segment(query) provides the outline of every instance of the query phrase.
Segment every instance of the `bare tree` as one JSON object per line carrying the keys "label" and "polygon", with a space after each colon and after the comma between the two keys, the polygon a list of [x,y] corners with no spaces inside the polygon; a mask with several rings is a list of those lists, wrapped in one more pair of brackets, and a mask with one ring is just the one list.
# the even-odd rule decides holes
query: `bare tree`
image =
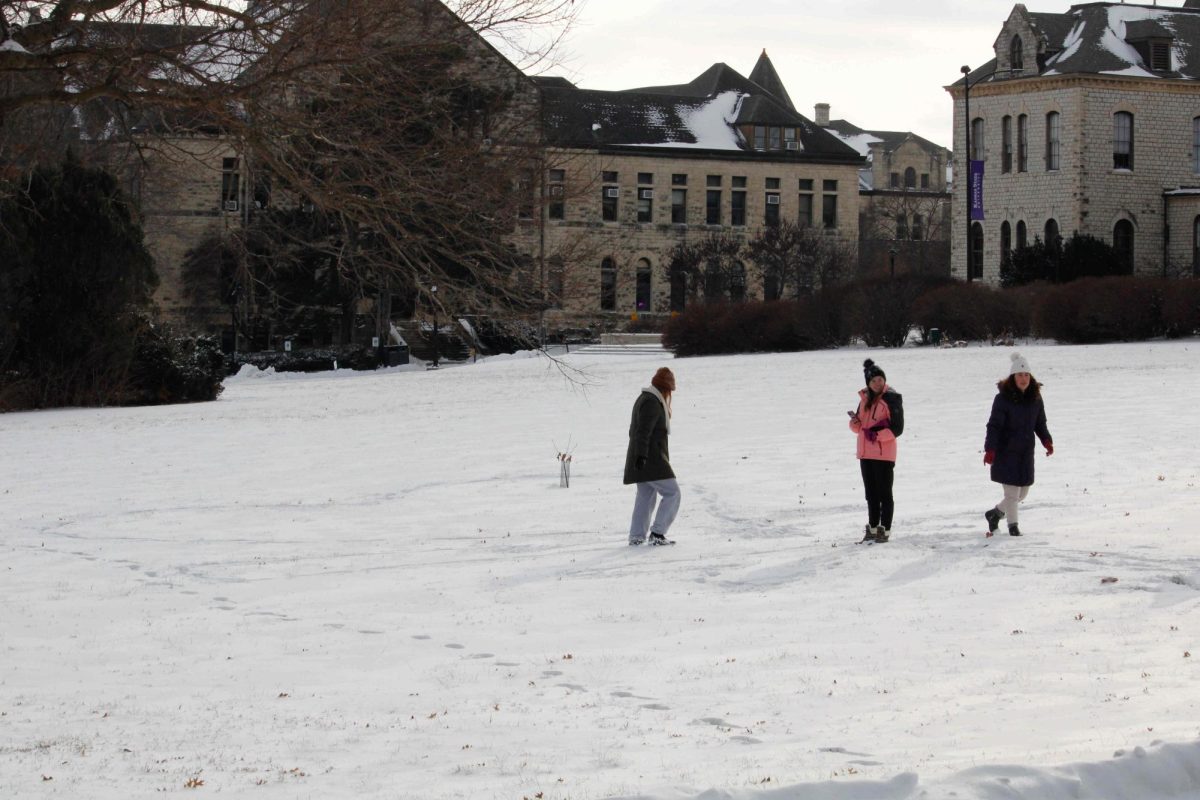
{"label": "bare tree", "polygon": [[816,228],[784,221],[777,225],[765,226],[745,244],[743,253],[759,267],[773,296],[766,299],[777,299],[787,296],[798,297],[809,294],[823,287],[837,282],[849,273],[853,252],[840,237],[831,236]]}
{"label": "bare tree", "polygon": [[893,192],[872,196],[860,226],[863,244],[861,256],[862,272],[878,272],[890,267],[893,257],[901,271],[928,274],[949,274],[950,203],[948,196],[916,192]]}

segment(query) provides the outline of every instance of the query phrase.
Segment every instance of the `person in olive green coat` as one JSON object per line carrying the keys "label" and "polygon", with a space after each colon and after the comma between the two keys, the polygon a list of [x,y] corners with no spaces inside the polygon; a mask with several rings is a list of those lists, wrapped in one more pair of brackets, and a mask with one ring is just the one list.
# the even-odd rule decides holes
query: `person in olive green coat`
{"label": "person in olive green coat", "polygon": [[[670,369],[663,367],[656,372],[649,387],[645,387],[634,404],[629,432],[629,441],[624,473],[624,484],[636,484],[637,491],[628,540],[630,545],[640,545],[647,541],[647,533],[651,545],[675,544],[666,535],[678,512],[681,496],[669,459],[668,440],[671,416],[671,398],[675,388],[675,378]],[[656,497],[661,497],[656,515],[654,511]]]}

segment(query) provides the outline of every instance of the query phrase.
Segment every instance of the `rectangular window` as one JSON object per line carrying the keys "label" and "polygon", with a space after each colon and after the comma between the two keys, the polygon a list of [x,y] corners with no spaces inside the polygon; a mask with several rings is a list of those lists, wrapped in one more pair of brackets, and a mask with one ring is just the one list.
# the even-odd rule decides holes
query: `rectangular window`
{"label": "rectangular window", "polygon": [[891,172],[890,175],[890,188],[897,189],[900,187],[900,176],[898,172]]}
{"label": "rectangular window", "polygon": [[810,193],[801,193],[798,198],[799,202],[798,223],[801,227],[810,227],[813,223],[813,213],[814,205],[813,200],[814,196]]}
{"label": "rectangular window", "polygon": [[1017,126],[1017,172],[1028,172],[1028,116],[1023,114],[1018,117]]}
{"label": "rectangular window", "polygon": [[768,192],[765,196],[765,206],[764,221],[767,226],[778,226],[780,221],[780,214],[781,202],[779,193]]}
{"label": "rectangular window", "polygon": [[836,229],[838,225],[837,210],[837,195],[828,195],[823,195],[823,205],[822,209],[823,221],[823,227],[826,229]]}
{"label": "rectangular window", "polygon": [[823,180],[823,191],[828,192],[836,192],[838,189],[838,180],[827,180]]}
{"label": "rectangular window", "polygon": [[745,226],[746,222],[746,191],[733,191],[731,194],[731,224],[734,226]]}
{"label": "rectangular window", "polygon": [[744,176],[734,176],[732,179],[732,188],[745,188],[747,185],[747,178]]}
{"label": "rectangular window", "polygon": [[1193,172],[1200,175],[1200,117],[1195,117],[1193,121]]}
{"label": "rectangular window", "polygon": [[775,178],[769,177],[765,179],[765,188],[768,190],[778,190],[780,187],[780,178]]}
{"label": "rectangular window", "polygon": [[971,144],[970,151],[972,160],[981,161],[985,159],[985,124],[983,118],[977,118],[972,121],[971,128]]}
{"label": "rectangular window", "polygon": [[1119,112],[1114,115],[1113,142],[1113,169],[1129,170],[1133,168],[1133,115],[1126,112]]}
{"label": "rectangular window", "polygon": [[722,176],[718,175],[708,175],[706,178],[706,186],[710,188],[718,188],[722,186]]}
{"label": "rectangular window", "polygon": [[684,174],[672,174],[672,186],[686,186],[688,181],[687,180],[688,175]]}
{"label": "rectangular window", "polygon": [[766,128],[763,126],[754,126],[754,150],[766,150]]}
{"label": "rectangular window", "polygon": [[565,170],[559,169],[550,169],[548,173],[547,193],[549,198],[547,206],[547,217],[552,220],[563,220],[565,216],[565,205],[564,201],[565,191]]}
{"label": "rectangular window", "polygon": [[930,188],[930,175],[927,173],[921,173],[921,188],[926,189]]}
{"label": "rectangular window", "polygon": [[602,264],[601,275],[600,298],[601,310],[615,310],[617,298],[617,278],[615,266],[611,259],[606,258]]}
{"label": "rectangular window", "polygon": [[687,192],[683,189],[673,189],[671,195],[672,200],[671,219],[673,224],[687,224],[686,205],[686,200]]}
{"label": "rectangular window", "polygon": [[1060,169],[1061,146],[1060,141],[1060,116],[1058,112],[1050,112],[1046,117],[1046,144],[1045,163],[1047,171]]}
{"label": "rectangular window", "polygon": [[1167,42],[1150,42],[1150,52],[1151,70],[1167,72],[1171,70],[1171,45]]}
{"label": "rectangular window", "polygon": [[778,150],[782,148],[781,135],[781,129],[778,127],[772,127],[769,129],[770,135],[770,142],[769,146],[771,150]]}
{"label": "rectangular window", "polygon": [[221,195],[222,209],[226,211],[235,211],[239,209],[240,192],[239,179],[239,158],[223,158],[222,163],[222,184]]}
{"label": "rectangular window", "polygon": [[706,193],[706,224],[711,225],[721,225],[721,202],[722,192],[719,190],[708,190]]}
{"label": "rectangular window", "polygon": [[639,172],[637,175],[637,181],[639,185],[653,185],[653,173],[643,172]]}
{"label": "rectangular window", "polygon": [[638,192],[637,219],[639,223],[649,223],[653,222],[653,200],[654,190],[649,188],[639,188]]}
{"label": "rectangular window", "polygon": [[618,186],[604,186],[602,189],[602,220],[608,222],[614,222],[618,221],[618,205],[620,190]]}
{"label": "rectangular window", "polygon": [[602,171],[602,181],[605,183],[618,183],[618,172],[614,171]]}
{"label": "rectangular window", "polygon": [[814,188],[814,183],[813,179],[805,179],[801,178],[798,184],[800,192],[811,192]]}
{"label": "rectangular window", "polygon": [[1012,119],[1009,115],[1002,118],[1002,158],[1001,169],[1002,173],[1008,173],[1012,172],[1013,154],[1012,125]]}
{"label": "rectangular window", "polygon": [[784,128],[784,141],[785,149],[794,151],[799,150],[799,145],[796,138],[796,128]]}
{"label": "rectangular window", "polygon": [[533,181],[533,173],[528,170],[522,170],[519,175],[517,183],[518,193],[518,218],[522,220],[533,220],[535,199]]}

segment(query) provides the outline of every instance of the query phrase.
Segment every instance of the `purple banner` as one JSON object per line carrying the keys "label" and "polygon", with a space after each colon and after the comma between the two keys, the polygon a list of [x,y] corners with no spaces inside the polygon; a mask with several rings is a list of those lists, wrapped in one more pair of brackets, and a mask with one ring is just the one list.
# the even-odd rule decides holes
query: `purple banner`
{"label": "purple banner", "polygon": [[984,160],[970,160],[969,165],[970,216],[971,221],[984,220],[983,190],[984,170]]}

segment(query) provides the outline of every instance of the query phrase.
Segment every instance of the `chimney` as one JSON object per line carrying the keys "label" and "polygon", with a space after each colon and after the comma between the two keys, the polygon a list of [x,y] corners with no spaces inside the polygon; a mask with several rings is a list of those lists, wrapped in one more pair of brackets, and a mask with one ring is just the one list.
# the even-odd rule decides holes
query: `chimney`
{"label": "chimney", "polygon": [[815,112],[815,121],[818,126],[823,127],[829,127],[830,104],[826,103],[817,103],[814,108]]}

